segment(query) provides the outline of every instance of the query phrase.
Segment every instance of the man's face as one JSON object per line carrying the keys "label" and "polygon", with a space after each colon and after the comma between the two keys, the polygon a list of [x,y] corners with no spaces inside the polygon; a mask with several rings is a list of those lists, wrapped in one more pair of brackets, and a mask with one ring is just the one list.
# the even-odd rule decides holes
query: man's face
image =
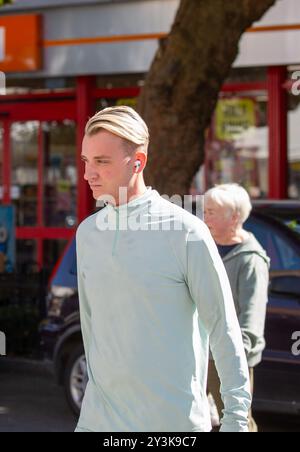
{"label": "man's face", "polygon": [[227,207],[221,206],[215,202],[211,199],[205,198],[205,222],[209,229],[215,241],[218,243],[226,236],[227,236],[229,231],[235,226],[235,220],[234,215],[230,214]]}
{"label": "man's face", "polygon": [[88,182],[93,193],[93,197],[97,200],[104,195],[111,195],[118,203],[119,197],[119,187],[125,187],[129,188],[131,180],[134,174],[134,162],[135,154],[131,157],[126,152],[123,140],[117,136],[102,129],[100,132],[92,136],[85,136],[83,142],[81,157],[85,165],[84,179]]}

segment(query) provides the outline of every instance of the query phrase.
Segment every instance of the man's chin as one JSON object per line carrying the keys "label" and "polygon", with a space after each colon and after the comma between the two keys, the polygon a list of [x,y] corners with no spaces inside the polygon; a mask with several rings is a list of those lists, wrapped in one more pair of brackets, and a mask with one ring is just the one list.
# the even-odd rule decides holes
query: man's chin
{"label": "man's chin", "polygon": [[109,202],[110,203],[114,204],[114,198],[102,188],[99,189],[95,190],[92,191],[93,198],[97,201],[97,203],[101,204]]}
{"label": "man's chin", "polygon": [[94,199],[94,200],[98,201],[99,199],[100,197],[101,199],[101,195],[98,194],[100,193],[97,193],[93,192],[92,195]]}
{"label": "man's chin", "polygon": [[102,188],[100,188],[92,190],[92,194],[93,198],[97,201],[100,199],[98,198],[102,199],[104,193]]}

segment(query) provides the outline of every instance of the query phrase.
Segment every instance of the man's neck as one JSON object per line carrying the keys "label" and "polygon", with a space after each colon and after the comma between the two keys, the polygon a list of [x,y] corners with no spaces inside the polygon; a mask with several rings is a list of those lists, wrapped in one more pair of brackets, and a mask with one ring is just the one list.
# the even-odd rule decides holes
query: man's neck
{"label": "man's neck", "polygon": [[132,187],[128,187],[127,190],[127,200],[118,198],[116,201],[117,201],[116,207],[118,207],[125,204],[130,202],[139,197],[144,195],[145,194],[147,190],[147,186],[146,186],[143,178],[141,178],[136,181],[136,184]]}

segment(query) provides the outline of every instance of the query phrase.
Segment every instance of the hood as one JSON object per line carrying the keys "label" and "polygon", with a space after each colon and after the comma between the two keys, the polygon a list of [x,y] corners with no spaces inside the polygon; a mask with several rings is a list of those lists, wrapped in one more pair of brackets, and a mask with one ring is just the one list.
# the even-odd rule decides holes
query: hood
{"label": "hood", "polygon": [[243,254],[252,254],[254,253],[261,257],[270,267],[270,258],[268,257],[266,252],[262,247],[253,234],[249,232],[250,236],[249,239],[239,245],[237,245],[229,254],[224,257],[223,261],[226,262],[239,256]]}

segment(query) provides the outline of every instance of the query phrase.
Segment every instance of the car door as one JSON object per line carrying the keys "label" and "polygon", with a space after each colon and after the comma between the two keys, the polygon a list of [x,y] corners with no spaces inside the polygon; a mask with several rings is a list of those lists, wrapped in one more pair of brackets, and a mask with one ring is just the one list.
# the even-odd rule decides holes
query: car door
{"label": "car door", "polygon": [[300,392],[299,388],[300,368],[300,357],[297,351],[297,345],[298,331],[300,336],[300,246],[295,237],[290,233],[289,228],[282,225],[275,220],[263,216],[253,214],[245,228],[254,233],[271,259],[269,301],[268,305],[265,331],[266,347],[263,356],[263,362],[256,368],[256,383],[255,392],[256,406],[265,410],[285,412],[297,412],[300,408]]}

